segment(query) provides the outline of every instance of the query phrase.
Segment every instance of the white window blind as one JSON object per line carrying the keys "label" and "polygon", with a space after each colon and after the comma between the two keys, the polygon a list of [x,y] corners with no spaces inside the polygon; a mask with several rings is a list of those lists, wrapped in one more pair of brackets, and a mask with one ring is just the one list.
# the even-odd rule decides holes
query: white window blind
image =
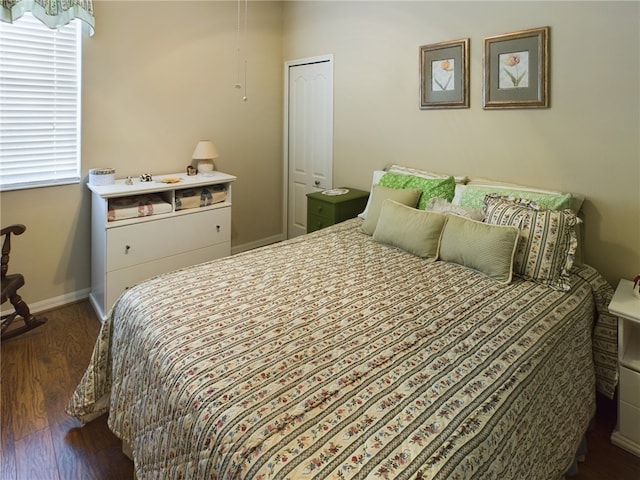
{"label": "white window blind", "polygon": [[48,28],[30,14],[26,14],[13,24],[0,22],[0,191],[69,183],[78,183],[80,179],[80,143],[81,29],[79,20],[72,22],[57,30]]}

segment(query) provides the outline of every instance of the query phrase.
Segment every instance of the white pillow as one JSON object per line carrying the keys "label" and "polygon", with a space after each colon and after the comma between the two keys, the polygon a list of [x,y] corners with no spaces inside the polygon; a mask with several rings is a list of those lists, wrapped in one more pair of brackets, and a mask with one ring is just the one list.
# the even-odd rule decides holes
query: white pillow
{"label": "white pillow", "polygon": [[[377,170],[373,172],[372,184],[371,187],[370,192],[373,192],[373,187],[378,184],[381,178],[386,172],[382,170]],[[367,203],[363,212],[358,215],[359,218],[366,219],[367,214],[369,210],[370,205],[372,198],[371,193],[368,198]]]}
{"label": "white pillow", "polygon": [[445,174],[438,173],[420,169],[409,167],[393,164],[392,164],[384,169],[389,172],[432,179],[435,178],[447,178],[453,176],[456,184],[464,184],[470,179],[466,176],[460,176]]}
{"label": "white pillow", "polygon": [[426,202],[425,210],[433,211],[438,213],[449,214],[454,214],[474,220],[478,221],[482,221],[483,217],[483,213],[482,210],[462,207],[446,200],[446,199],[438,197],[433,197]]}

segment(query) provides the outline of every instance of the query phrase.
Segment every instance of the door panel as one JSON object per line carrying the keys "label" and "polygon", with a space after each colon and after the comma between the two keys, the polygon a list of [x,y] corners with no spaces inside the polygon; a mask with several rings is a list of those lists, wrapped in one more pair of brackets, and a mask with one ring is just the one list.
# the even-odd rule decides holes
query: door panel
{"label": "door panel", "polygon": [[306,194],[317,190],[332,188],[333,116],[333,89],[332,58],[307,62],[299,61],[288,65],[287,146],[288,191],[287,200],[288,207],[287,222],[288,237],[290,238],[306,233]]}

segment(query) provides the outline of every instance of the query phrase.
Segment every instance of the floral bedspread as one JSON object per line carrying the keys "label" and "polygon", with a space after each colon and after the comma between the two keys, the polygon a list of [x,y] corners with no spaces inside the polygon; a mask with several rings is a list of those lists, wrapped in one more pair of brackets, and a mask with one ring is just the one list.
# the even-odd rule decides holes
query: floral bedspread
{"label": "floral bedspread", "polygon": [[87,422],[108,410],[110,428],[132,448],[138,479],[523,479],[559,479],[568,468],[595,409],[596,370],[605,389],[615,385],[615,347],[610,346],[610,325],[601,328],[600,366],[594,371],[592,336],[600,301],[608,295],[604,280],[590,267],[582,267],[572,278],[572,290],[562,293],[518,278],[505,288],[464,267],[440,261],[432,263],[376,242],[359,231],[360,220],[352,220],[296,239],[157,277],[126,291],[101,329],[90,365],[68,406],[68,413]]}

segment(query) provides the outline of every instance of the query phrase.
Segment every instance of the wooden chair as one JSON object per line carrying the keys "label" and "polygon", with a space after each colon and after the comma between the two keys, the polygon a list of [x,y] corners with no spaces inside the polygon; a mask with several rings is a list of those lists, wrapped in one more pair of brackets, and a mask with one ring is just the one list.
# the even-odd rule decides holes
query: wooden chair
{"label": "wooden chair", "polygon": [[[3,228],[0,232],[0,236],[4,237],[1,253],[1,304],[3,305],[8,300],[13,307],[14,311],[1,316],[1,326],[0,339],[5,340],[11,338],[37,327],[45,323],[47,319],[43,317],[37,318],[31,313],[28,306],[17,293],[18,289],[22,287],[25,283],[24,276],[18,273],[7,275],[11,242],[11,235],[21,235],[26,229],[25,225],[15,224]],[[7,329],[17,317],[21,317],[24,322],[23,326],[9,330]]]}

